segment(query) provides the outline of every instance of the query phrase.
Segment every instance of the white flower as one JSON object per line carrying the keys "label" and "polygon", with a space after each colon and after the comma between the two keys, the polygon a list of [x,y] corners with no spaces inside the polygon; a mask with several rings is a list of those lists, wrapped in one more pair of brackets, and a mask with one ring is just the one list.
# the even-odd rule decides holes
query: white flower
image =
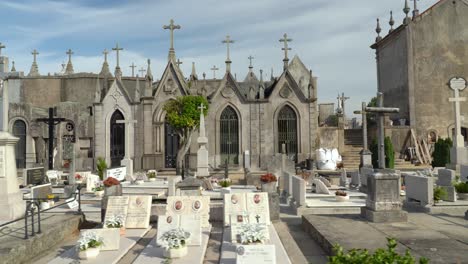
{"label": "white flower", "polygon": [[186,245],[188,240],[191,235],[190,232],[188,232],[181,228],[177,228],[168,231],[163,234],[159,242],[164,249],[171,249],[178,248],[182,247]]}
{"label": "white flower", "polygon": [[240,228],[241,231],[239,233],[241,241],[241,243],[246,244],[248,244],[258,242],[264,243],[266,239],[265,233],[267,228],[263,225],[257,224],[242,224]]}
{"label": "white flower", "polygon": [[124,215],[120,214],[118,215],[113,215],[111,216],[105,221],[104,226],[108,228],[119,228],[123,226],[124,220],[125,220]]}
{"label": "white flower", "polygon": [[95,232],[91,231],[87,231],[82,233],[77,243],[80,250],[83,251],[88,249],[89,248],[95,248],[101,246],[103,243],[103,238],[97,235]]}

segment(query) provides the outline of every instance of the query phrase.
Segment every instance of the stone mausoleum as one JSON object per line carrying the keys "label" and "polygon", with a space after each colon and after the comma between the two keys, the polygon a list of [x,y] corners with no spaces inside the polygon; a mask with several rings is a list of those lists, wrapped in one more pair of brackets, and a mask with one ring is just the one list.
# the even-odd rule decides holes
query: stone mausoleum
{"label": "stone mausoleum", "polygon": [[[60,73],[42,75],[39,70],[38,51],[33,51],[34,60],[29,73],[24,74],[10,67],[7,56],[0,57],[2,73],[10,90],[9,128],[11,133],[20,138],[16,148],[16,157],[18,169],[47,164],[49,138],[47,125],[36,119],[48,117],[48,107],[54,107],[56,117],[66,118],[65,122],[56,125],[54,136],[54,169],[67,168],[75,155],[76,170],[94,169],[98,157],[104,157],[109,166],[118,166],[126,153],[134,159],[134,170],[153,169],[175,169],[178,136],[165,120],[164,103],[179,96],[198,95],[206,97],[210,104],[206,122],[210,168],[219,168],[228,160],[230,166],[242,168],[245,150],[250,152],[250,165],[253,170],[265,168],[272,154],[281,152],[281,146],[285,143],[287,155],[296,162],[303,161],[315,153],[318,125],[317,100],[317,79],[298,57],[288,58],[288,38],[285,34],[281,40],[285,57],[278,56],[278,62],[283,61],[283,72],[278,76],[265,77],[261,70],[255,74],[251,63],[245,78],[237,80],[230,70],[229,44],[233,42],[228,37],[223,41],[227,46],[226,72],[218,78],[207,78],[206,74],[197,74],[194,62],[191,74],[187,76],[180,70],[176,57],[171,33],[171,43],[167,65],[156,82],[149,61],[144,76],[123,76],[119,64],[119,52],[126,52],[117,45],[113,50],[117,55],[117,64],[112,74],[107,61],[108,52],[104,50],[104,61],[100,73],[80,73],[75,71],[72,62],[72,50],[68,51],[68,62]],[[196,155],[198,148],[195,134],[186,160],[191,168],[196,168]],[[75,127],[76,144],[66,140],[70,123]],[[127,125],[117,120],[137,120],[134,124]],[[179,29],[172,22],[166,29]]]}

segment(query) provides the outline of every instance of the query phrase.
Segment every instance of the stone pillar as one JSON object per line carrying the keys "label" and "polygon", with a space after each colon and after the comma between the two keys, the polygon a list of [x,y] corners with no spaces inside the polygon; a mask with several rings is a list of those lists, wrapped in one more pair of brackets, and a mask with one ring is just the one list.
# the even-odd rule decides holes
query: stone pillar
{"label": "stone pillar", "polygon": [[380,223],[391,222],[407,222],[407,213],[401,210],[402,206],[400,199],[400,192],[401,180],[400,173],[393,170],[379,170],[367,176],[367,194],[366,207],[361,208],[361,216],[372,222]]}
{"label": "stone pillar", "polygon": [[199,148],[197,152],[197,177],[206,177],[210,176],[209,169],[208,161],[209,155],[206,145],[208,142],[208,140],[205,133],[205,126],[204,115],[203,110],[207,108],[203,105],[203,104],[197,109],[200,109],[200,121],[199,136],[197,140],[198,144],[199,144]]}

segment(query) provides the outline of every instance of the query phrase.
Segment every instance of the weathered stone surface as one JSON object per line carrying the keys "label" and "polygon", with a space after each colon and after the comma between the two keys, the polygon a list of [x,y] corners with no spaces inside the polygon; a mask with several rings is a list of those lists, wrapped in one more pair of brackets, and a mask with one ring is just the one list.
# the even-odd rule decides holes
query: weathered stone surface
{"label": "weathered stone surface", "polygon": [[273,193],[269,192],[268,195],[269,208],[270,218],[271,221],[276,221],[280,220],[280,211],[279,198],[279,194],[277,193]]}
{"label": "weathered stone surface", "polygon": [[452,182],[455,181],[455,172],[454,170],[446,169],[439,169],[438,172],[438,176],[437,185],[442,186],[452,186]]}
{"label": "weathered stone surface", "polygon": [[299,206],[305,205],[306,193],[306,185],[305,181],[301,178],[297,176],[292,176],[292,195],[294,199],[294,200],[297,204]]}
{"label": "weathered stone surface", "polygon": [[318,194],[331,194],[327,187],[326,186],[322,181],[318,179],[314,179],[313,181],[312,179],[312,184],[315,185],[315,192]]}
{"label": "weathered stone surface", "polygon": [[409,174],[405,176],[406,189],[406,198],[409,203],[414,200],[419,201],[421,206],[429,205],[433,205],[434,201],[433,196],[433,177],[427,177],[415,175],[409,175]]}

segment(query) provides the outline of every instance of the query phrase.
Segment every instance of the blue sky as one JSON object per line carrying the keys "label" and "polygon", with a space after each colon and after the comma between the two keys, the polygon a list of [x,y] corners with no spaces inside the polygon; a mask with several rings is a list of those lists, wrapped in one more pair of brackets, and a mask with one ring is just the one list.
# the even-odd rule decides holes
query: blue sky
{"label": "blue sky", "polygon": [[[294,1],[274,0],[204,0],[192,1],[142,0],[126,1],[120,0],[28,1],[0,0],[0,15],[2,19],[0,41],[8,47],[1,52],[15,61],[17,70],[28,72],[32,61],[31,50],[39,50],[38,63],[41,74],[60,72],[60,64],[67,61],[66,49],[71,48],[74,52],[72,61],[76,72],[99,72],[103,59],[102,51],[106,48],[110,50],[117,41],[124,50],[121,54],[121,67],[125,75],[130,75],[132,61],[140,68],[145,66],[147,57],[152,60],[153,75],[159,79],[166,64],[169,45],[169,31],[161,29],[172,18],[183,28],[175,32],[175,47],[177,57],[184,62],[181,67],[187,77],[190,73],[192,60],[196,63],[197,72],[200,78],[203,72],[212,77],[211,67],[215,65],[220,68],[217,77],[225,70],[226,47],[221,42],[228,33],[236,41],[231,47],[232,72],[237,74],[238,79],[243,79],[248,70],[248,56],[253,55],[254,70],[258,76],[262,68],[269,78],[271,67],[276,77],[282,70],[283,54],[279,40],[285,32],[292,38],[290,58],[296,53],[318,78],[318,88],[319,102],[336,102],[336,94],[341,91],[351,98],[346,107],[349,114],[352,110],[360,108],[360,102],[369,100],[376,92],[375,54],[369,47],[375,40],[376,17],[380,17],[383,35],[388,32],[389,11],[394,10],[395,28],[402,23],[404,0],[298,0]],[[437,2],[436,0],[423,0],[418,2],[420,12]],[[108,58],[111,68],[115,67],[115,54],[111,53]]]}

